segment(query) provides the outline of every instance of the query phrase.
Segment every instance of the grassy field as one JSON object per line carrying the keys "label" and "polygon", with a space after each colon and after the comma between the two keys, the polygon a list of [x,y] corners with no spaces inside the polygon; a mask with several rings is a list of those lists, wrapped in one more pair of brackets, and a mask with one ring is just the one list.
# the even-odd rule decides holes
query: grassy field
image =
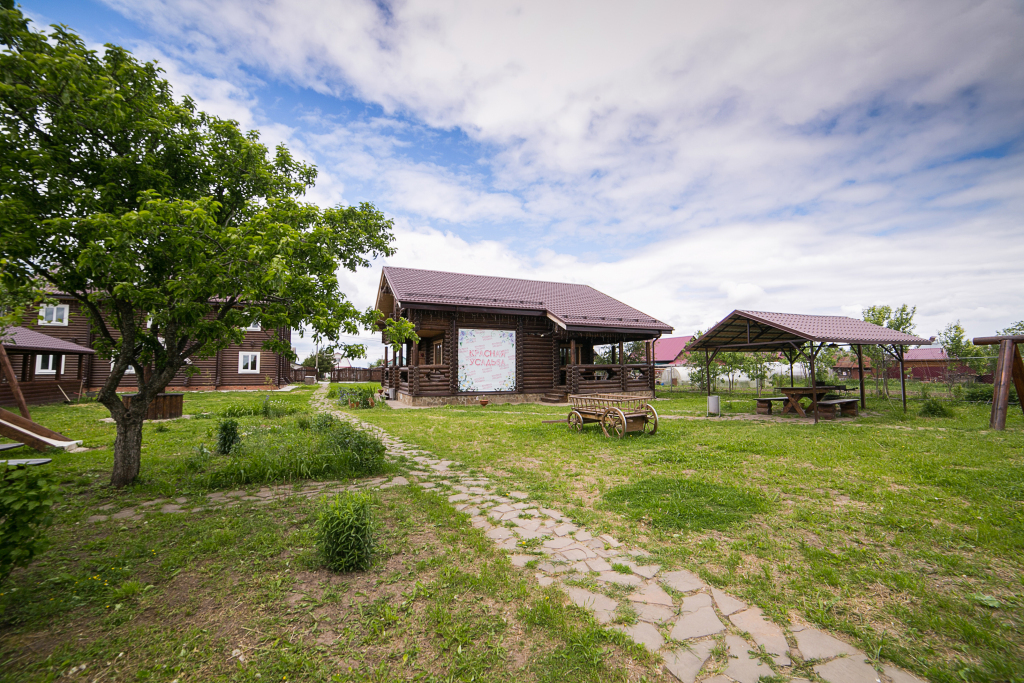
{"label": "grassy field", "polygon": [[[119,492],[108,487],[114,429],[97,403],[33,408],[34,419],[84,442],[89,452],[56,455],[48,470],[61,481],[64,492],[50,548],[27,569],[18,569],[0,589],[0,681],[88,680],[93,681],[591,681],[662,680],[657,661],[620,634],[603,629],[555,589],[540,589],[527,571],[516,569],[461,513],[436,496],[405,486],[375,493],[379,552],[370,571],[337,575],[320,568],[312,532],[317,501],[298,495],[260,506],[248,504],[181,514],[146,513],[143,518],[88,523],[89,515],[108,514],[158,498],[185,498],[185,509],[203,505],[217,478],[204,475],[227,470],[226,456],[209,456],[220,415],[234,408],[261,410],[263,394],[205,393],[185,396],[185,413],[204,417],[146,425],[141,477],[137,484]],[[272,407],[293,414],[275,417],[237,416],[243,438],[254,453],[307,447],[312,433],[302,427],[313,387],[269,395]],[[303,482],[281,476],[271,481],[294,483],[297,491]]]}
{"label": "grassy field", "polygon": [[[652,551],[663,564],[696,570],[706,580],[757,604],[782,625],[796,612],[821,627],[844,633],[871,655],[939,681],[1024,681],[1024,418],[1015,406],[1005,432],[988,431],[988,406],[961,405],[950,418],[919,418],[920,401],[911,401],[908,416],[884,399],[869,401],[868,413],[857,420],[813,425],[786,417],[771,422],[742,419],[705,420],[703,396],[679,392],[655,403],[663,418],[657,436],[606,439],[596,425],[579,434],[543,421],[566,416],[566,408],[531,405],[358,411],[359,416],[441,456],[459,461],[526,491],[598,532],[607,532]],[[749,395],[724,396],[725,416],[753,413],[754,403]]]}

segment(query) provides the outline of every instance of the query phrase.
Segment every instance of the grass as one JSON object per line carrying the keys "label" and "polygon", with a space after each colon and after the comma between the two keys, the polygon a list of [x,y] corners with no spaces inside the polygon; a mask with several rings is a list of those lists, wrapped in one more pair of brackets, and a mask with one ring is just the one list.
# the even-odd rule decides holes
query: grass
{"label": "grass", "polygon": [[[258,506],[246,504],[179,515],[146,512],[144,519],[86,523],[101,505],[115,510],[160,497],[186,497],[190,508],[209,492],[237,484],[201,475],[218,469],[206,462],[183,467],[204,449],[215,463],[231,459],[211,455],[218,419],[193,419],[145,425],[141,479],[120,492],[107,487],[114,433],[100,405],[34,407],[33,418],[86,443],[87,453],[56,453],[51,468],[61,479],[64,496],[51,534],[52,546],[27,568],[17,570],[0,590],[0,681],[103,680],[144,681],[471,681],[621,681],[658,677],[656,660],[618,634],[607,632],[557,591],[539,588],[529,573],[517,568],[442,497],[406,486],[376,492],[372,512],[378,521],[373,564],[364,572],[336,573],[323,569],[316,547],[317,500],[298,496]],[[307,418],[312,387],[273,397],[296,410],[285,416],[243,415],[237,417],[242,444],[267,449],[293,442],[306,454],[319,449],[302,445],[316,439],[317,420]],[[234,403],[252,404],[252,394],[186,394],[185,413],[220,415]]]}
{"label": "grass", "polygon": [[[689,567],[711,583],[757,604],[782,625],[793,611],[825,628],[844,634],[868,653],[937,681],[1019,681],[1024,661],[1024,420],[1019,410],[1010,415],[1006,432],[988,431],[989,406],[961,404],[950,417],[920,417],[922,399],[912,400],[905,415],[896,400],[870,399],[867,412],[857,420],[813,425],[787,416],[774,421],[693,419],[705,415],[704,396],[678,392],[654,403],[662,418],[657,436],[608,439],[592,426],[577,435],[564,426],[540,423],[566,415],[567,409],[536,405],[441,408],[411,411],[360,411],[358,415],[443,458],[451,458],[565,512],[595,533],[607,533],[650,550],[663,565]],[[754,394],[723,395],[725,416],[754,413]]]}

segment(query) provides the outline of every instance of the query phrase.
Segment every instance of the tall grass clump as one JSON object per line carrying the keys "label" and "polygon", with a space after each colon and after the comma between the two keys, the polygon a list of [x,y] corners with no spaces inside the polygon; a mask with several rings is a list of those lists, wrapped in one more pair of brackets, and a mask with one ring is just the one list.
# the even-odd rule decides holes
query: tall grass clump
{"label": "tall grass clump", "polygon": [[247,403],[239,403],[229,406],[221,413],[223,417],[231,418],[244,417],[253,417],[274,418],[287,416],[299,412],[301,408],[279,400],[271,400],[268,393],[261,398]]}
{"label": "tall grass clump", "polygon": [[920,411],[919,415],[926,417],[944,418],[955,417],[955,412],[936,399],[932,398],[924,402]]}
{"label": "tall grass clump", "polygon": [[228,461],[203,475],[204,483],[211,488],[243,486],[258,484],[304,480],[330,480],[370,476],[384,473],[388,468],[385,445],[379,439],[348,424],[327,416],[318,415],[311,418],[309,430],[300,430],[297,425],[289,429],[268,429],[249,436],[232,453]]}
{"label": "tall grass clump", "polygon": [[373,497],[366,493],[342,493],[334,496],[323,498],[317,513],[315,536],[318,553],[324,566],[335,572],[348,572],[368,569],[372,563],[374,548],[374,523],[372,509]]}
{"label": "tall grass clump", "polygon": [[238,422],[233,419],[224,419],[218,424],[217,433],[217,437],[216,452],[221,455],[228,455],[240,444],[241,440],[238,430]]}

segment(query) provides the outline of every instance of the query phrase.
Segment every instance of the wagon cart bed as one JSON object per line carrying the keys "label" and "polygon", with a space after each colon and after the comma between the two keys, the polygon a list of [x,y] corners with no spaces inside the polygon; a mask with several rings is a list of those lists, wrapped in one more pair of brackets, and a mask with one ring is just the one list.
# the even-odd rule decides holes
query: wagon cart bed
{"label": "wagon cart bed", "polygon": [[605,436],[615,435],[620,438],[631,432],[641,432],[655,434],[658,426],[658,413],[648,402],[647,397],[625,394],[573,394],[568,397],[572,408],[567,420],[569,426],[580,432],[585,424],[600,423]]}

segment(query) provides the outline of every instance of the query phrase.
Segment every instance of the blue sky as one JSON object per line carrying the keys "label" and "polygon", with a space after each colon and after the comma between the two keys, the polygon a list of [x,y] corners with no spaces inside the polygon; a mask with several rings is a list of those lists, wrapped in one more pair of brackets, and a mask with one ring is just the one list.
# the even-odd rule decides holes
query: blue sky
{"label": "blue sky", "polygon": [[[312,200],[325,204],[371,201],[396,220],[398,253],[388,264],[590,284],[677,327],[676,335],[707,327],[735,308],[857,316],[868,304],[917,305],[918,334],[928,337],[958,318],[972,335],[987,334],[1024,318],[1024,69],[1024,5],[1012,2],[706,3],[516,2],[288,2],[284,0],[32,0],[22,6],[38,23],[67,23],[92,44],[117,43],[162,64],[177,93],[192,95],[204,109],[260,130],[267,143],[283,142],[321,170]],[[381,263],[341,278],[358,306],[372,305]]]}

